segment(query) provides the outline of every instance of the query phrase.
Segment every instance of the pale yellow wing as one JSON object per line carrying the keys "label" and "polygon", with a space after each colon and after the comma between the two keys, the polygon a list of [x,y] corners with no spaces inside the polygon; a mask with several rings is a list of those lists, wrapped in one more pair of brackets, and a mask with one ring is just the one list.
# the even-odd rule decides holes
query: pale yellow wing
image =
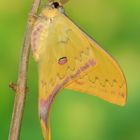
{"label": "pale yellow wing", "polygon": [[126,96],[127,98],[126,91],[126,83],[125,78],[119,66],[113,58],[106,52],[94,41],[85,35],[89,41],[90,45],[91,46],[95,56],[96,60],[96,66],[92,68],[92,70],[70,84],[69,84],[65,86],[66,88],[78,91],[99,97],[109,102],[120,105],[124,105],[126,102]]}
{"label": "pale yellow wing", "polygon": [[32,33],[31,40],[31,44],[34,57],[38,64],[39,76],[39,114],[44,136],[46,140],[51,140],[50,131],[49,119],[50,109],[54,98],[61,88],[67,88],[98,96],[110,102],[122,105],[125,103],[126,95],[126,85],[124,77],[119,67],[114,60],[86,35],[75,25],[63,14],[56,9],[50,7],[45,9],[35,23]]}

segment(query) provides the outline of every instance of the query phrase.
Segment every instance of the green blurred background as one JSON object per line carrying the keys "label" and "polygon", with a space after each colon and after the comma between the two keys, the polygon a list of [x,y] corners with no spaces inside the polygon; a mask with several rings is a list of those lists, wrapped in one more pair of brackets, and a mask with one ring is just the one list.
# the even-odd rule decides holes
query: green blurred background
{"label": "green blurred background", "polygon": [[[59,95],[53,105],[51,113],[52,140],[140,140],[140,65],[140,0],[119,0],[115,1],[109,0],[81,0],[83,1],[70,0],[70,2],[66,4],[65,8],[67,13],[80,27],[101,44],[101,46],[113,55],[119,62],[126,76],[128,87],[128,98],[127,105],[123,107],[116,106],[94,97],[67,90],[62,91]],[[19,57],[21,53],[21,49],[28,13],[31,7],[32,0],[26,0],[22,1],[16,0],[11,1],[7,0],[0,0],[0,140],[7,140],[14,99],[14,92],[9,89],[8,85],[10,81],[16,82],[17,78]],[[37,78],[37,67],[32,57],[30,58],[28,77],[28,83],[29,91],[27,97],[25,110],[21,132],[21,140],[43,140],[37,110],[38,91]]]}

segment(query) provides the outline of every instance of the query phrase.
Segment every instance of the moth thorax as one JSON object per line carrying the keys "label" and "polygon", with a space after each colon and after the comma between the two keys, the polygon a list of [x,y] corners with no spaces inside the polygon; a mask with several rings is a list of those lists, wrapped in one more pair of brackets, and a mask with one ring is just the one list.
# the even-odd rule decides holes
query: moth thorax
{"label": "moth thorax", "polygon": [[53,18],[59,14],[58,10],[57,9],[49,8],[51,7],[47,7],[42,11],[41,15],[42,15],[48,18]]}

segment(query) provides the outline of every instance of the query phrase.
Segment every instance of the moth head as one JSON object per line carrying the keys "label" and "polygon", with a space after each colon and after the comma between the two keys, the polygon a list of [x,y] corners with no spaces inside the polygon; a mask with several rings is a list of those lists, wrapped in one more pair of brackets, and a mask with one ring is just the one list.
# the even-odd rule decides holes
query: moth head
{"label": "moth head", "polygon": [[41,15],[46,16],[44,17],[52,18],[61,13],[64,14],[64,9],[61,3],[59,2],[49,2],[42,12]]}
{"label": "moth head", "polygon": [[61,3],[59,2],[53,2],[51,5],[51,6],[53,9],[57,9],[60,13],[64,13],[64,9]]}

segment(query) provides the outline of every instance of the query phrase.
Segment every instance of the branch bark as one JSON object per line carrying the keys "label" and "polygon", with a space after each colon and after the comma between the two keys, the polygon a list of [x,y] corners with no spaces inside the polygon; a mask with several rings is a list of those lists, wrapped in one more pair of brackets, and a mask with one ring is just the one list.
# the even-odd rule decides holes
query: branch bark
{"label": "branch bark", "polygon": [[26,97],[27,77],[28,64],[30,48],[30,39],[32,28],[32,27],[34,20],[33,15],[37,14],[37,13],[40,3],[41,0],[34,0],[33,4],[29,17],[26,29],[26,31],[23,45],[21,58],[19,68],[18,78],[16,88],[16,93],[14,103],[14,107],[12,117],[10,129],[9,136],[9,140],[19,140],[21,126],[22,118],[24,110],[25,101]]}

